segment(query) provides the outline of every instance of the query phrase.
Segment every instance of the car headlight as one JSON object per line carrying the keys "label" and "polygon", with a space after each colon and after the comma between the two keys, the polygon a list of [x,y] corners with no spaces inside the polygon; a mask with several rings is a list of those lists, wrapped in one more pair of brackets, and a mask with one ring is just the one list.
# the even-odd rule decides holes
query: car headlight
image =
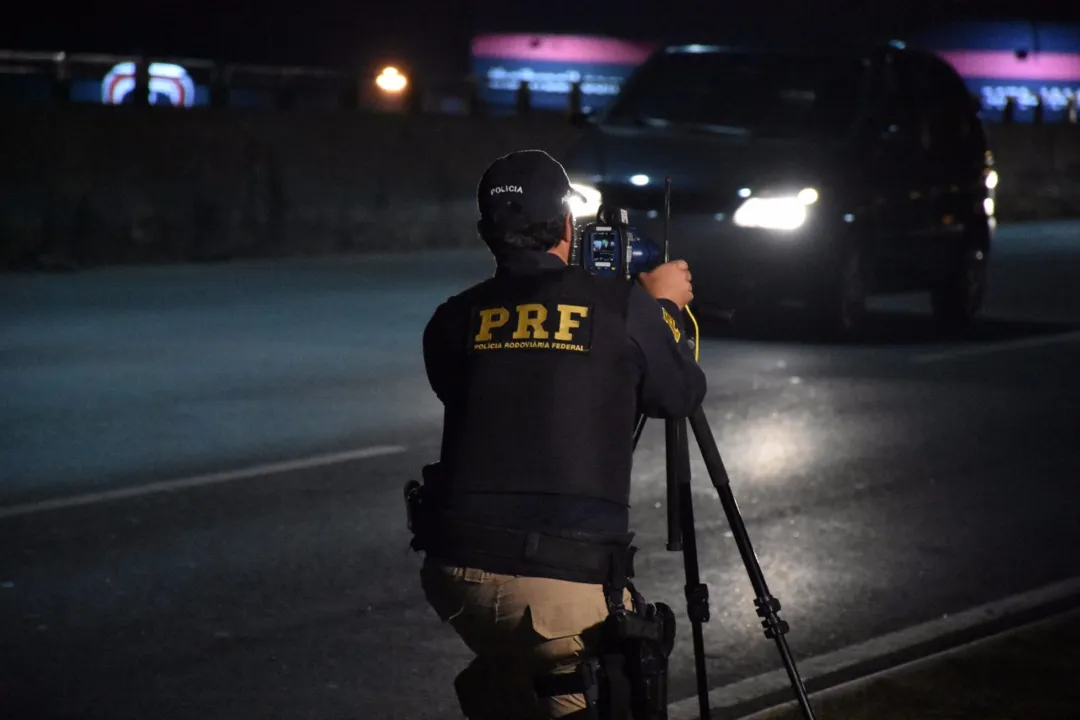
{"label": "car headlight", "polygon": [[733,219],[737,226],[749,228],[760,228],[774,230],[795,230],[805,224],[808,214],[807,208],[818,201],[819,197],[817,190],[810,188],[805,188],[796,195],[767,197],[751,197],[745,200],[735,213]]}
{"label": "car headlight", "polygon": [[595,218],[602,202],[602,197],[600,192],[596,189],[590,186],[580,184],[572,183],[571,187],[580,197],[571,194],[569,201],[570,208],[574,220],[581,218]]}

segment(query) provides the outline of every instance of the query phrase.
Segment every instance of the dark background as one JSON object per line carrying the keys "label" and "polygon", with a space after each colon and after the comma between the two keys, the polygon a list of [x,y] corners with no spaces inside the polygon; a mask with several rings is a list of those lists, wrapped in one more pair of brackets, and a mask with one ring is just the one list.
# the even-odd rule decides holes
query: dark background
{"label": "dark background", "polygon": [[753,34],[769,27],[785,27],[808,33],[833,32],[855,36],[865,31],[877,34],[901,34],[912,26],[958,17],[978,17],[1072,22],[1080,19],[1080,5],[1066,0],[906,0],[892,3],[879,0],[752,0],[717,2],[681,0],[642,0],[553,2],[523,2],[519,0],[307,0],[298,3],[242,2],[235,0],[163,0],[153,3],[130,0],[100,0],[92,3],[29,3],[8,16],[0,29],[0,47],[23,50],[59,50],[124,54],[141,52],[257,63],[358,65],[376,62],[403,62],[421,71],[455,75],[467,71],[469,37],[479,32],[571,32],[648,39],[679,34],[705,27]]}

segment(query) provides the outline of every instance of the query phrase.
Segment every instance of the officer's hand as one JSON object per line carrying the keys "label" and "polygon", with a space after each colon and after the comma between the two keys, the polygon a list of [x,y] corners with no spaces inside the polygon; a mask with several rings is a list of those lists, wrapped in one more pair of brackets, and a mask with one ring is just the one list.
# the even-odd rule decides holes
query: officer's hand
{"label": "officer's hand", "polygon": [[674,260],[659,266],[651,272],[639,274],[639,279],[645,290],[655,299],[668,299],[675,303],[680,311],[693,299],[691,276],[687,262],[682,260]]}

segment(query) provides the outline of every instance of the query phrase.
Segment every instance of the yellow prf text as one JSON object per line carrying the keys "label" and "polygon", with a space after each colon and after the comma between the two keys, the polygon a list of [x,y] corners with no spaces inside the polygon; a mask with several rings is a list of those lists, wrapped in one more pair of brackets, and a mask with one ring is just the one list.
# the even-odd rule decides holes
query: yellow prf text
{"label": "yellow prf text", "polygon": [[[577,336],[583,320],[589,317],[589,308],[583,305],[565,304],[547,305],[539,303],[525,303],[513,307],[513,311],[505,307],[492,307],[479,310],[479,327],[473,339],[473,346],[476,350],[543,349],[577,352],[588,352],[589,340]],[[510,325],[512,316],[515,321]]]}

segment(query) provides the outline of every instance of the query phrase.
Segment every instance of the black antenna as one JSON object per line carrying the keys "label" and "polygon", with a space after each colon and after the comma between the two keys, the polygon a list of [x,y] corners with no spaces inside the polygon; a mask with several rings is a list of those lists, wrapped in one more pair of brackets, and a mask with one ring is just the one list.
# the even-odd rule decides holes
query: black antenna
{"label": "black antenna", "polygon": [[664,206],[663,240],[664,258],[665,263],[670,260],[669,253],[669,234],[670,212],[671,178],[667,177],[665,181]]}

